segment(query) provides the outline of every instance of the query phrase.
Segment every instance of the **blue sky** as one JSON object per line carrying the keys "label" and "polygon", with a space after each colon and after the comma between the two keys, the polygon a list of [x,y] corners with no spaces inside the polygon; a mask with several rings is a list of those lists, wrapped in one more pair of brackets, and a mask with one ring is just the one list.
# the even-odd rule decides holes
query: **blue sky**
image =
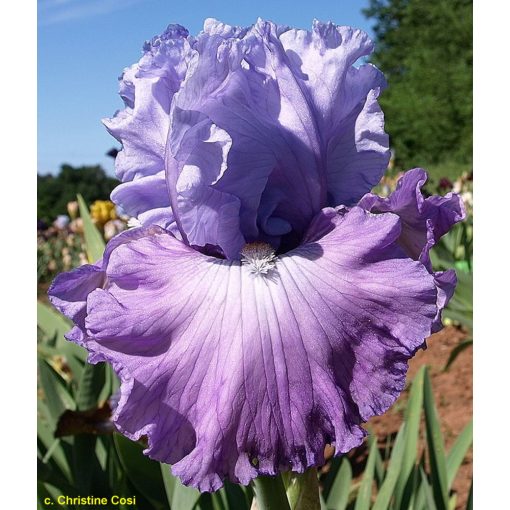
{"label": "blue sky", "polygon": [[101,122],[101,118],[110,116],[123,105],[118,95],[118,77],[123,69],[140,59],[142,43],[161,31],[170,23],[181,23],[194,35],[201,30],[204,18],[214,17],[231,24],[250,25],[259,17],[302,28],[309,28],[313,18],[358,27],[370,32],[371,22],[361,14],[361,9],[368,4],[368,0],[257,0],[251,1],[198,0],[38,0],[38,173],[56,173],[63,162],[74,165],[101,164],[109,174],[113,174],[113,160],[104,153],[118,144],[106,131]]}

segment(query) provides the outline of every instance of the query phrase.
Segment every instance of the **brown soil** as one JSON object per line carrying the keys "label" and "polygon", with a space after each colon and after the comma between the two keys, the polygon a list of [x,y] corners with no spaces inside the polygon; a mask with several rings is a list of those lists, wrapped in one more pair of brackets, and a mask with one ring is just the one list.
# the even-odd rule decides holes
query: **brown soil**
{"label": "brown soil", "polygon": [[[435,334],[428,339],[428,348],[424,351],[420,351],[410,362],[407,383],[410,383],[420,367],[424,365],[428,366],[446,448],[447,452],[457,437],[472,417],[473,384],[472,379],[472,347],[469,347],[460,353],[447,372],[443,370],[453,348],[467,336],[464,332],[454,327],[450,326]],[[380,445],[384,446],[386,437],[396,434],[402,422],[403,414],[408,396],[407,388],[394,405],[385,415],[371,419],[367,425],[379,438]],[[470,450],[460,468],[453,486],[453,491],[457,493],[457,502],[456,509],[465,508],[472,478],[472,450]],[[364,466],[366,459],[366,445],[352,453],[352,459],[359,464],[354,466],[355,473]],[[422,446],[425,440],[424,429],[421,433]]]}

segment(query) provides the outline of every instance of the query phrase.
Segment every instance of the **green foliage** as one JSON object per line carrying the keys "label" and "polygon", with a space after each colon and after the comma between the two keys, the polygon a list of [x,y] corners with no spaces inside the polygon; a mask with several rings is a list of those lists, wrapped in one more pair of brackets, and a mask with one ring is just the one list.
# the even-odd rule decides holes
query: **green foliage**
{"label": "green foliage", "polygon": [[289,502],[290,510],[320,510],[321,506],[319,495],[319,490],[317,472],[317,468],[310,468],[303,473],[285,472],[282,477],[285,485],[286,492],[286,496]]}
{"label": "green foliage", "polygon": [[369,453],[362,480],[356,499],[354,510],[369,510],[372,496],[372,487],[376,460],[377,448],[377,439],[371,438],[371,443]]}
{"label": "green foliage", "polygon": [[449,233],[445,235],[431,252],[431,259],[435,270],[441,270],[456,269],[457,285],[454,294],[443,313],[443,321],[449,321],[462,327],[467,332],[468,337],[464,339],[456,346],[452,350],[445,366],[445,371],[449,368],[461,352],[473,344],[473,323],[473,219],[470,215],[465,221],[455,226]]}
{"label": "green foliage", "polygon": [[323,481],[323,495],[326,499],[326,505],[328,509],[335,510],[345,510],[348,503],[352,478],[352,469],[348,458],[346,457],[340,458],[342,459],[337,458],[332,461],[332,468]]}
{"label": "green foliage", "polygon": [[366,16],[374,20],[375,50],[372,60],[385,74],[389,85],[380,97],[392,146],[396,152],[397,165],[406,168],[425,166],[447,160],[468,164],[472,159],[472,0],[370,0],[369,7],[363,11]]}
{"label": "green foliage", "polygon": [[473,234],[472,217],[469,217],[465,222],[458,224],[447,234],[441,240],[431,253],[431,259],[435,269],[440,270],[455,269],[457,276],[457,286],[454,295],[443,313],[444,317],[461,325],[472,335],[473,324]]}
{"label": "green foliage", "polygon": [[435,405],[430,380],[426,371],[426,376],[424,382],[424,400],[425,418],[427,437],[429,464],[431,467],[431,476],[434,499],[435,504],[438,510],[447,510],[448,506],[448,493],[446,469],[446,457],[443,439]]}
{"label": "green foliage", "polygon": [[77,197],[81,217],[83,221],[83,226],[86,245],[87,255],[90,263],[93,263],[102,257],[105,247],[105,243],[101,234],[93,223],[87,206],[82,196],[79,193]]}
{"label": "green foliage", "polygon": [[73,167],[64,163],[61,167],[59,174],[55,176],[50,174],[37,176],[37,218],[51,224],[59,214],[67,214],[67,203],[76,199],[76,193],[81,194],[87,203],[91,203],[96,200],[109,198],[111,192],[118,183],[117,179],[108,176],[100,166],[91,166]]}
{"label": "green foliage", "polygon": [[258,506],[262,510],[291,510],[290,504],[287,497],[284,483],[281,477],[277,476],[259,476],[254,481],[253,485]]}
{"label": "green foliage", "polygon": [[[395,439],[387,463],[381,462],[379,467],[381,482],[374,492],[373,481],[378,452],[376,438],[372,439],[366,466],[361,483],[353,483],[350,462],[347,456],[333,461],[332,469],[325,476],[322,481],[326,510],[362,509],[383,510],[422,510],[434,508],[439,510],[453,508],[457,496],[451,493],[452,486],[460,466],[472,443],[472,422],[468,423],[453,445],[449,452],[445,450],[439,421],[434,401],[430,378],[426,368],[422,368],[415,377],[408,402],[404,421]],[[425,419],[427,443],[425,455],[428,459],[429,471],[425,469],[424,458],[417,460],[419,431],[422,411]]]}
{"label": "green foliage", "polygon": [[[440,161],[439,163],[425,164],[425,168],[429,177],[429,181],[427,183],[426,188],[429,188],[429,183],[437,185],[441,178],[447,178],[454,181],[463,174],[467,174],[471,173],[473,167],[471,162],[464,163],[453,160],[448,160]],[[440,190],[434,190],[433,193],[437,193],[444,194]]]}
{"label": "green foliage", "polygon": [[171,508],[186,510],[192,510],[201,495],[197,490],[183,486],[176,478],[172,476],[168,465],[162,463],[160,464],[167,499]]}

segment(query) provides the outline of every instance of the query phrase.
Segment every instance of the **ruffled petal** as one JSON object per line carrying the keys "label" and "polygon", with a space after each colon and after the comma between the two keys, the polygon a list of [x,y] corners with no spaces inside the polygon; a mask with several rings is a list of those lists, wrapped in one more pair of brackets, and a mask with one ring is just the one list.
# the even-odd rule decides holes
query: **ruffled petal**
{"label": "ruffled petal", "polygon": [[55,308],[70,319],[75,323],[83,327],[84,323],[87,297],[92,291],[103,285],[105,276],[102,270],[102,263],[100,260],[98,264],[85,264],[69,272],[59,274],[53,281],[48,291],[50,301]]}
{"label": "ruffled petal", "polygon": [[155,224],[165,228],[169,228],[174,224],[175,220],[170,203],[170,197],[166,183],[165,172],[162,171],[152,175],[145,176],[119,185],[112,191],[111,198],[113,202],[120,205],[125,213],[138,219],[142,225],[148,225]]}
{"label": "ruffled petal", "polygon": [[[176,186],[185,165],[181,144],[193,138],[194,122],[199,126],[206,122],[227,134],[231,141],[220,164],[195,165],[196,179],[216,193],[205,193],[202,185],[183,198],[179,191],[173,203],[180,197],[182,208],[186,201],[193,202],[193,208],[204,208],[215,214],[214,206],[236,198],[239,202],[239,232],[247,242],[264,239],[277,248],[287,235],[299,240],[311,220],[324,206],[342,203],[352,205],[378,181],[388,162],[388,139],[383,128],[383,118],[376,99],[385,80],[374,66],[353,67],[356,60],[373,49],[366,34],[349,28],[315,22],[312,32],[293,30],[260,20],[245,32],[209,20],[203,33],[199,35],[193,47],[197,54],[174,101],[168,145],[167,172],[178,174],[169,179],[170,186]],[[200,153],[210,148],[208,144],[197,143],[193,155],[200,160]],[[210,168],[225,168],[212,183],[207,174]],[[217,240],[224,253],[234,251]],[[183,236],[189,237],[188,228],[183,227]],[[171,158],[181,161],[176,166]],[[231,231],[225,238],[234,237]]]}
{"label": "ruffled petal", "polygon": [[402,222],[402,233],[399,242],[409,256],[426,262],[430,250],[444,234],[448,232],[455,224],[465,219],[465,210],[461,197],[455,193],[449,193],[444,196],[431,196],[425,199],[421,190],[428,177],[426,171],[420,168],[416,168],[406,172],[398,181],[395,191],[385,198],[372,194],[365,195],[360,201],[358,205],[373,213],[392,212],[398,215]]}
{"label": "ruffled petal", "polygon": [[448,303],[453,294],[456,284],[455,271],[433,272],[429,252],[443,235],[449,231],[455,224],[465,219],[465,210],[461,197],[455,193],[449,193],[444,196],[432,196],[425,198],[421,190],[427,179],[427,173],[422,168],[415,168],[405,173],[399,180],[395,190],[386,199],[373,194],[367,194],[361,199],[358,205],[373,213],[383,213],[392,212],[400,217],[402,224],[402,231],[398,241],[408,256],[416,260],[420,260],[434,276],[438,292],[438,312],[433,328],[435,332],[441,329],[441,312]]}
{"label": "ruffled petal", "polygon": [[172,133],[168,140],[167,163],[167,178],[170,190],[170,199],[177,223],[182,235],[190,246],[203,247],[209,245],[220,247],[224,255],[230,259],[238,258],[241,249],[245,242],[240,230],[239,221],[240,202],[237,197],[216,189],[212,186],[220,180],[226,169],[226,158],[231,145],[231,137],[202,114],[196,112],[184,111],[176,108]]}
{"label": "ruffled petal", "polygon": [[130,181],[137,177],[156,174],[164,169],[164,153],[169,125],[169,116],[171,100],[184,78],[192,52],[187,37],[188,31],[179,25],[170,25],[162,35],[145,44],[143,57],[140,62],[126,69],[120,79],[120,92],[126,107],[112,118],[103,121],[110,133],[122,143],[123,148],[116,157],[116,174],[122,182]]}
{"label": "ruffled petal", "polygon": [[455,270],[451,269],[443,272],[433,272],[434,280],[438,293],[437,304],[437,312],[432,328],[432,333],[439,332],[442,328],[442,312],[453,296],[457,283],[457,278]]}
{"label": "ruffled petal", "polygon": [[294,29],[281,34],[280,39],[294,68],[294,74],[300,78],[313,106],[316,121],[320,127],[321,138],[326,142],[327,180],[328,204],[334,206],[341,204],[352,205],[379,181],[389,161],[389,139],[384,130],[384,116],[377,101],[380,90],[386,86],[384,75],[374,66],[368,63],[354,68],[355,61],[373,52],[373,44],[366,33],[358,29],[321,22],[314,20],[312,32]]}
{"label": "ruffled petal", "polygon": [[393,214],[374,215],[356,207],[347,212],[329,209],[313,224],[307,236],[310,241],[277,259],[274,269],[265,276],[254,276],[244,264],[201,255],[161,229],[138,229],[139,236],[112,249],[105,270],[107,283],[87,295],[86,342],[92,361],[110,361],[122,380],[122,395],[114,417],[117,427],[130,438],[148,437],[148,456],[169,463],[184,483],[206,491],[219,489],[225,478],[245,484],[259,474],[271,474],[288,469],[301,472],[309,466],[322,464],[325,443],[334,443],[337,455],[359,445],[366,434],[360,425],[372,415],[382,413],[392,404],[404,386],[407,361],[430,333],[436,310],[436,290],[432,277],[420,262],[406,258],[397,243],[400,233],[400,220]]}
{"label": "ruffled petal", "polygon": [[[115,161],[116,175],[124,184],[112,194],[112,200],[133,216],[142,214],[142,220],[149,221],[153,216],[150,212],[156,207],[168,209],[167,218],[159,223],[171,223],[170,199],[167,192],[162,196],[165,172],[164,155],[170,120],[169,115],[172,98],[184,79],[193,51],[190,44],[187,30],[178,25],[170,25],[163,34],[146,43],[144,47],[144,55],[138,63],[126,69],[120,79],[120,94],[125,104],[125,109],[116,113],[114,117],[102,120],[109,132],[122,143],[122,149],[118,154]],[[138,213],[130,212],[135,201]],[[150,195],[151,186],[154,194]]]}
{"label": "ruffled petal", "polygon": [[[64,315],[73,321],[78,328],[83,330],[86,311],[87,296],[97,288],[102,288],[106,282],[106,269],[112,251],[121,245],[147,235],[153,232],[154,228],[135,228],[120,233],[109,241],[102,258],[93,264],[86,264],[76,268],[71,271],[59,274],[53,281],[48,291],[49,299],[52,305]],[[72,337],[67,339],[75,341],[75,330]]]}

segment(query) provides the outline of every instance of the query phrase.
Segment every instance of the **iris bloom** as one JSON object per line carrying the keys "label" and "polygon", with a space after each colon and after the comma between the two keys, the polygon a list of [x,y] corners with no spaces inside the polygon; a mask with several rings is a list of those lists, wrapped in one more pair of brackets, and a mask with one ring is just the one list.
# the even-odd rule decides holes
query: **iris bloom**
{"label": "iris bloom", "polygon": [[246,30],[209,20],[196,38],[175,24],[146,44],[141,61],[124,71],[119,88],[126,107],[104,123],[123,146],[115,161],[120,183],[111,198],[142,225],[120,234],[108,243],[102,260],[57,276],[49,292],[53,304],[76,324],[67,337],[88,349],[90,363],[109,361],[122,381],[121,396],[114,418],[117,428],[130,439],[148,436],[147,456],[168,463],[183,482],[206,492],[220,488],[225,478],[244,484],[259,475],[290,469],[299,472],[322,463],[325,444],[333,444],[337,455],[359,445],[366,434],[361,423],[387,410],[404,387],[408,360],[440,326],[440,314],[455,288],[455,272],[433,273],[428,251],[465,214],[458,195],[424,198],[420,191],[427,175],[419,168],[405,174],[394,193],[384,199],[367,193],[380,180],[389,160],[388,138],[377,99],[386,82],[377,67],[357,62],[372,51],[372,41],[360,30],[315,21],[311,31],[293,29],[260,20]]}

